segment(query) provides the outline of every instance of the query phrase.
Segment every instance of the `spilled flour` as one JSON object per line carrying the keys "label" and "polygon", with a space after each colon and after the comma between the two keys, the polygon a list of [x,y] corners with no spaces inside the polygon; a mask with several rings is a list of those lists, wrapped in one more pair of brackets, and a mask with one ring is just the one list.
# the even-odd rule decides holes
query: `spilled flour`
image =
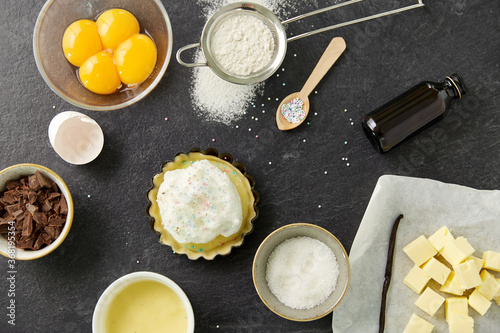
{"label": "spilled flour", "polygon": [[[192,72],[192,76],[190,92],[192,102],[199,116],[209,121],[221,122],[227,125],[242,118],[250,104],[257,96],[262,96],[263,92],[264,82],[250,85],[239,85],[228,82],[218,77],[212,70],[207,67],[195,67]],[[236,2],[235,0],[198,0],[198,4],[202,6],[204,15],[206,20],[217,10],[221,7],[229,3]],[[286,1],[272,0],[253,0],[252,2],[265,6],[279,16],[284,16],[287,6]],[[195,62],[206,62],[200,49],[196,55]]]}

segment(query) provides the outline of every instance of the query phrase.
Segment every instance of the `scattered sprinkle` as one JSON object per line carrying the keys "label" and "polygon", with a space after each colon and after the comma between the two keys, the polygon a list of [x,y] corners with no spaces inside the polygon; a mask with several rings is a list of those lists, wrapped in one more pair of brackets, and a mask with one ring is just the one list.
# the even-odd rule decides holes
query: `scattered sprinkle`
{"label": "scattered sprinkle", "polygon": [[238,129],[239,127],[239,125],[237,125],[234,127]]}
{"label": "scattered sprinkle", "polygon": [[255,118],[255,121],[258,121],[258,118]]}
{"label": "scattered sprinkle", "polygon": [[263,110],[262,109],[262,113],[265,113],[267,111]]}
{"label": "scattered sprinkle", "polygon": [[319,205],[318,204],[318,208],[321,208],[323,206]]}
{"label": "scattered sprinkle", "polygon": [[324,171],[325,176],[327,174],[329,173],[326,171]]}
{"label": "scattered sprinkle", "polygon": [[212,142],[215,142],[217,140],[214,138],[213,137]]}
{"label": "scattered sprinkle", "polygon": [[314,115],[317,116],[317,112],[315,112]]}
{"label": "scattered sprinkle", "polygon": [[346,166],[350,166],[350,163],[347,163]]}
{"label": "scattered sprinkle", "polygon": [[167,121],[168,121],[168,117],[165,117],[164,120]]}
{"label": "scattered sprinkle", "polygon": [[251,131],[253,129],[249,128],[248,131]]}
{"label": "scattered sprinkle", "polygon": [[258,138],[260,136],[257,135],[254,137]]}
{"label": "scattered sprinkle", "polygon": [[298,54],[294,54],[294,57],[298,56],[296,55]]}
{"label": "scattered sprinkle", "polygon": [[271,163],[273,162],[269,161],[269,165],[273,164]]}
{"label": "scattered sprinkle", "polygon": [[347,145],[349,143],[346,141],[344,141],[344,144]]}
{"label": "scattered sprinkle", "polygon": [[139,264],[140,262],[138,259],[136,263]]}
{"label": "scattered sprinkle", "polygon": [[303,142],[306,142],[306,139],[303,139]]}
{"label": "scattered sprinkle", "polygon": [[92,196],[90,194],[86,196],[89,198]]}

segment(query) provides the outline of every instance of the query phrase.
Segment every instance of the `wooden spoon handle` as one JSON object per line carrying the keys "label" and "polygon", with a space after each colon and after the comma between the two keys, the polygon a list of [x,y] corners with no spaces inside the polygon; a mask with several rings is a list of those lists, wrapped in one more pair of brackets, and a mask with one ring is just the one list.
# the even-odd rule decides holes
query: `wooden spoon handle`
{"label": "wooden spoon handle", "polygon": [[300,96],[306,97],[310,95],[310,94],[340,56],[346,48],[346,43],[342,37],[334,37],[325,51],[311,74],[300,92]]}

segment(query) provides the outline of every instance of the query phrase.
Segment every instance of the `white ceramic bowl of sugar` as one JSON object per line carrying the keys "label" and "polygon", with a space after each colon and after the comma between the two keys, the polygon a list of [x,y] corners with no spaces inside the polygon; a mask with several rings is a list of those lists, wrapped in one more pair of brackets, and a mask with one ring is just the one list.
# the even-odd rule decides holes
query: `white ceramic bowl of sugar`
{"label": "white ceramic bowl of sugar", "polygon": [[[262,243],[255,254],[252,271],[254,284],[257,292],[264,303],[271,311],[284,318],[296,321],[312,321],[323,317],[332,312],[335,307],[341,302],[348,288],[350,280],[350,268],[348,256],[344,248],[337,238],[325,229],[312,224],[300,223],[286,225],[276,230],[269,235]],[[296,239],[306,237],[318,240],[328,247],[335,257],[339,272],[336,284],[331,294],[327,295],[327,298],[319,304],[310,308],[300,309],[289,306],[285,304],[271,291],[270,286],[266,277],[267,273],[269,259],[274,250],[281,244],[287,240]]]}

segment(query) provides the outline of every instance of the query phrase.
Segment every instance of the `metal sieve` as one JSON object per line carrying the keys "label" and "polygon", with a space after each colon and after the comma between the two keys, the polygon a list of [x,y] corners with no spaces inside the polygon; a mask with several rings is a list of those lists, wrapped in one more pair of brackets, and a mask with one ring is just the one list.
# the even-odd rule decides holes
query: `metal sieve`
{"label": "metal sieve", "polygon": [[[351,0],[345,2],[323,8],[282,21],[271,11],[265,7],[261,5],[249,2],[239,2],[231,3],[222,7],[212,15],[204,26],[200,43],[190,44],[180,48],[177,52],[176,57],[177,61],[182,65],[186,67],[194,67],[207,66],[216,74],[223,79],[236,84],[250,84],[264,81],[276,72],[282,63],[286,54],[287,43],[299,39],[319,33],[357,23],[381,17],[424,6],[423,0],[420,0],[415,4],[341,23],[308,32],[287,39],[284,25],[307,17],[352,4],[359,2],[364,0]],[[214,58],[211,43],[213,35],[219,25],[224,20],[230,16],[237,14],[252,15],[262,21],[271,32],[274,40],[274,52],[272,58],[267,65],[263,67],[260,71],[244,76],[240,76],[230,72],[223,68]],[[200,46],[206,62],[194,63],[186,63],[181,58],[182,52]]]}

